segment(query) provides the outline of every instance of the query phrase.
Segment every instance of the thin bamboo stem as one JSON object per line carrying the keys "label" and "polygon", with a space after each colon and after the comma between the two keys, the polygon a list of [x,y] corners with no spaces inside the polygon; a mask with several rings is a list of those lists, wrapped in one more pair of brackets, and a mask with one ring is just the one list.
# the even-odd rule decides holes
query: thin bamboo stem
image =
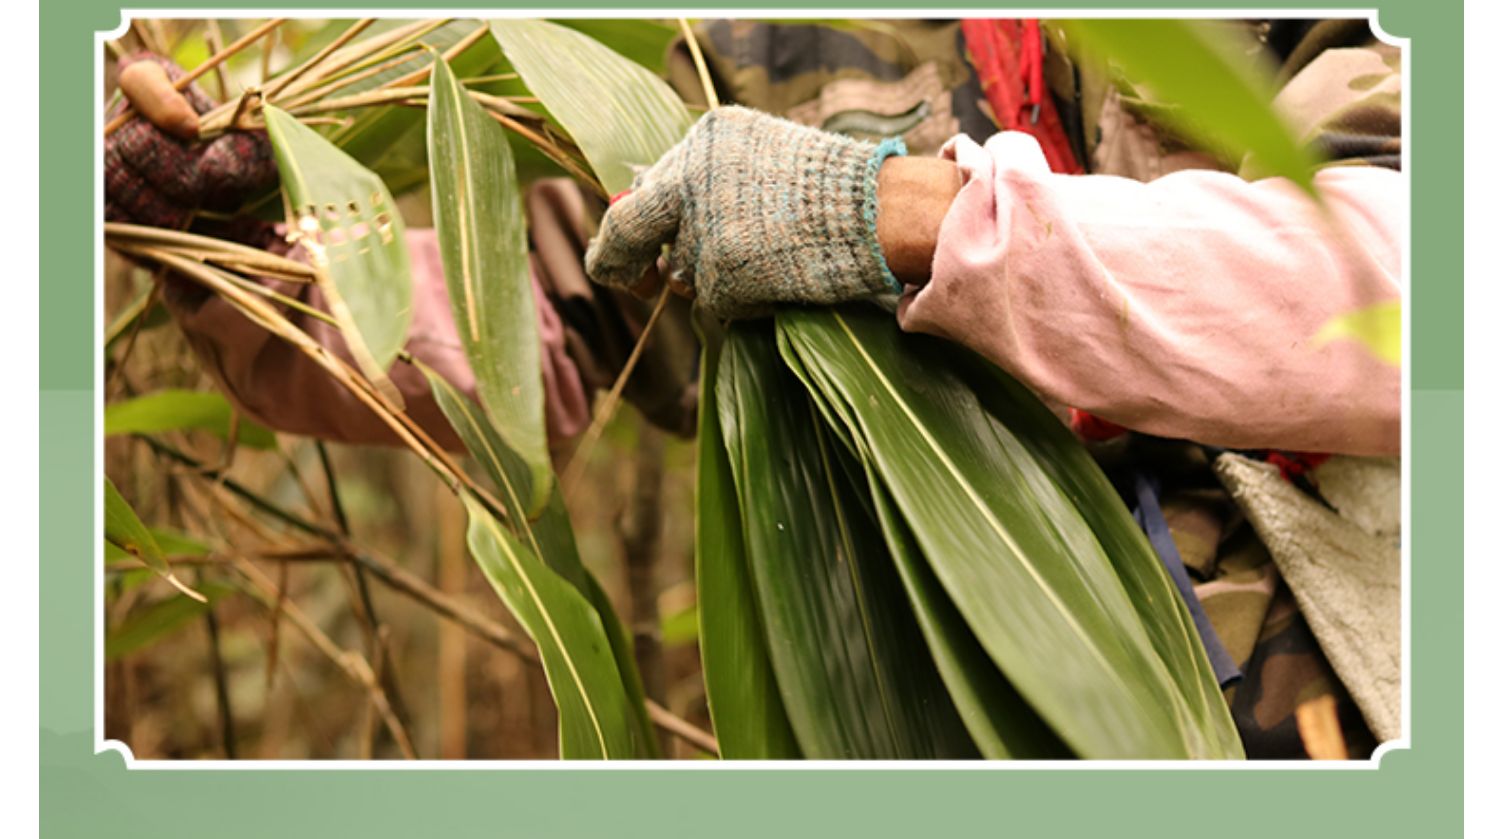
{"label": "thin bamboo stem", "polygon": [[322,62],[375,22],[374,18],[365,18],[357,21],[308,60],[266,85],[263,95],[267,100],[272,99],[292,83]]}
{"label": "thin bamboo stem", "polygon": [[579,443],[561,479],[565,501],[570,500],[594,447],[617,408],[624,388],[637,364],[652,330],[666,307],[670,290],[664,287],[661,291],[654,307],[637,341],[609,392],[601,403],[600,408]]}
{"label": "thin bamboo stem", "polygon": [[406,728],[396,716],[387,695],[380,685],[367,660],[357,652],[339,647],[289,598],[281,598],[281,592],[271,580],[252,563],[236,556],[232,561],[235,568],[250,584],[263,604],[282,600],[282,613],[311,643],[351,679],[365,689],[405,759],[414,760],[417,755]]}
{"label": "thin bamboo stem", "polygon": [[[313,523],[250,490],[232,479],[222,481],[223,489],[238,496],[262,512],[300,531],[327,541],[327,545],[301,545],[275,550],[262,550],[247,554],[256,558],[284,563],[315,561],[341,561],[358,563],[389,587],[496,647],[512,653],[535,666],[541,667],[540,658],[530,640],[514,633],[393,562],[356,548],[332,530]],[[716,742],[710,734],[675,715],[648,697],[646,706],[653,723],[663,730],[713,754],[719,753]],[[200,461],[152,437],[141,435],[142,439],[158,454],[188,467],[197,478],[209,482],[215,476],[204,470]],[[111,568],[124,568],[129,564],[123,562]],[[178,560],[190,564],[187,557]]]}
{"label": "thin bamboo stem", "polygon": [[710,109],[717,109],[720,104],[711,76],[699,44],[686,18],[679,17],[678,22],[688,46],[702,85],[707,103]]}

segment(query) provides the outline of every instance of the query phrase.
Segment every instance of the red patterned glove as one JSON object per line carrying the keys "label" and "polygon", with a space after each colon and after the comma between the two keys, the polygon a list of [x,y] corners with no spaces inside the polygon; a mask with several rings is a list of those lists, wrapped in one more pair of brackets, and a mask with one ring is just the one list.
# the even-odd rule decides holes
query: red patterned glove
{"label": "red patterned glove", "polygon": [[[231,131],[207,143],[178,139],[142,117],[134,118],[108,137],[105,144],[105,212],[106,220],[183,229],[198,208],[226,211],[236,209],[247,197],[274,184],[278,178],[272,150],[264,132]],[[121,60],[121,69],[142,60],[161,65],[172,80],[181,78],[184,72],[172,62],[147,52]],[[181,93],[198,114],[206,113],[214,103],[192,84]]]}

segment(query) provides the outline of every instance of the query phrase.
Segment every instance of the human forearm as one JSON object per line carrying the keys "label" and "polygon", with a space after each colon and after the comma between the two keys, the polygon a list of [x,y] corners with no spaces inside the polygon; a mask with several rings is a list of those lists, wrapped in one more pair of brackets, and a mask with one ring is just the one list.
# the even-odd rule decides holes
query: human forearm
{"label": "human forearm", "polygon": [[928,281],[941,224],[961,185],[958,169],[952,161],[932,158],[894,157],[885,160],[876,182],[879,210],[877,217],[877,237],[888,266],[897,279],[908,285],[922,285]]}
{"label": "human forearm", "polygon": [[929,284],[902,306],[902,327],[945,336],[980,352],[1048,398],[1149,433],[1245,448],[1281,448],[1366,454],[1399,450],[1400,372],[1354,341],[1317,342],[1319,330],[1337,316],[1399,297],[1400,226],[1405,198],[1397,174],[1371,170],[1325,171],[1318,176],[1326,213],[1284,181],[1245,182],[1219,172],[1178,173],[1148,184],[1100,176],[1067,177],[1050,174],[1033,142],[1000,134],[982,149],[971,143],[955,146],[964,183],[941,227]]}

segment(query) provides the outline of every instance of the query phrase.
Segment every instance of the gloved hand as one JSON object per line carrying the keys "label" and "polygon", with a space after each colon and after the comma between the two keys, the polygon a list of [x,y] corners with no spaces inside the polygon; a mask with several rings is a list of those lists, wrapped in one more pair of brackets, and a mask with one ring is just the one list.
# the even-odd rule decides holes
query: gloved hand
{"label": "gloved hand", "polygon": [[636,287],[665,244],[673,243],[671,266],[674,279],[690,287],[707,310],[724,317],[743,317],[768,313],[773,302],[833,303],[881,292],[900,292],[902,288],[886,264],[876,233],[876,177],[885,158],[906,153],[899,138],[875,146],[738,107],[723,107],[705,115],[682,141],[636,179],[635,187],[611,206],[586,254],[586,272],[597,282],[624,288]]}
{"label": "gloved hand", "polygon": [[[272,149],[264,132],[231,131],[207,143],[197,143],[195,119],[165,119],[161,116],[183,113],[183,100],[198,114],[208,111],[214,103],[192,85],[180,93],[167,84],[135,86],[134,96],[148,101],[132,102],[138,115],[105,139],[105,211],[107,220],[173,228],[185,227],[196,209],[232,210],[257,191],[275,184],[277,173]],[[172,82],[181,77],[183,71],[174,64],[153,54],[139,54],[121,61],[122,75],[134,64],[147,61],[162,67]],[[169,124],[159,126],[140,114],[152,115]]]}

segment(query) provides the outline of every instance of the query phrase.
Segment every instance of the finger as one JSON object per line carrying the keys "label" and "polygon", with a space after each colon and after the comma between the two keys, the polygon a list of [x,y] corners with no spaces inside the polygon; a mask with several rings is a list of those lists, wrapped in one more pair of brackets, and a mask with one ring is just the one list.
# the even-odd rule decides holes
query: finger
{"label": "finger", "polygon": [[605,214],[597,238],[591,243],[585,258],[586,271],[595,282],[627,289],[638,284],[647,268],[654,264],[663,246],[675,238],[681,211],[680,191],[674,179],[663,182],[650,183],[619,199]]}
{"label": "finger", "polygon": [[695,279],[691,266],[683,255],[693,246],[691,242],[680,236],[678,243],[673,247],[665,275],[668,287],[676,294],[685,298],[691,299],[696,296]]}
{"label": "finger", "polygon": [[138,61],[121,71],[118,81],[121,92],[141,115],[164,131],[183,139],[196,139],[200,127],[198,115],[186,98],[176,89],[165,68],[152,61]]}
{"label": "finger", "polygon": [[628,288],[628,292],[637,299],[646,300],[654,300],[659,293],[663,283],[658,261],[647,269],[636,284]]}

